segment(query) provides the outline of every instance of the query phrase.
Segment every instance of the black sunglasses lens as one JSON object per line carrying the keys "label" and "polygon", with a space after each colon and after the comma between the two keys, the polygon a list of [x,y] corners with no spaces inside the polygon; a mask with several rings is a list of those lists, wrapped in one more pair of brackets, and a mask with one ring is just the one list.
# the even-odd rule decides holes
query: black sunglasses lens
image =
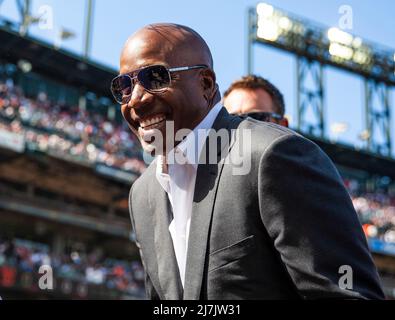
{"label": "black sunglasses lens", "polygon": [[127,99],[128,99],[132,91],[132,86],[131,79],[129,76],[121,75],[123,76],[119,76],[113,80],[111,86],[111,90],[115,99],[118,103],[127,103]]}
{"label": "black sunglasses lens", "polygon": [[255,112],[246,114],[248,116],[257,120],[267,122],[273,122],[278,123],[283,117],[280,115],[275,113],[267,112]]}
{"label": "black sunglasses lens", "polygon": [[139,71],[138,75],[137,75],[139,82],[143,85],[145,89],[153,91],[162,90],[168,87],[170,83],[170,76],[168,70],[163,66],[150,66]]}
{"label": "black sunglasses lens", "polygon": [[260,121],[270,121],[270,114],[268,113],[261,112],[257,112],[255,113],[248,113],[247,115],[252,118]]}

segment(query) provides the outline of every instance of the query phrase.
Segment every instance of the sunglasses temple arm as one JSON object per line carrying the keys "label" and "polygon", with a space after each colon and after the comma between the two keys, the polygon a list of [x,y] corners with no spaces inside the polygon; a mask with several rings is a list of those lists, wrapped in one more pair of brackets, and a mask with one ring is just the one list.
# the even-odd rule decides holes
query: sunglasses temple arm
{"label": "sunglasses temple arm", "polygon": [[169,72],[173,72],[186,71],[194,68],[190,67],[177,67],[175,68],[171,68],[170,67]]}
{"label": "sunglasses temple arm", "polygon": [[201,68],[205,68],[207,66],[203,65],[198,65],[194,66],[190,66],[182,67],[170,68],[169,71],[172,72],[185,71],[193,69]]}

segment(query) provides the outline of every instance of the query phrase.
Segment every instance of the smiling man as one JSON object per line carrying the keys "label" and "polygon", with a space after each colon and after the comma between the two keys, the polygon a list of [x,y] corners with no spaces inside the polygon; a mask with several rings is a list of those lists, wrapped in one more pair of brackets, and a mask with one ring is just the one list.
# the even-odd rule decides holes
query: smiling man
{"label": "smiling man", "polygon": [[[169,32],[164,25],[152,25],[139,31],[127,41],[121,55],[121,64],[120,74],[126,74],[132,70],[131,78],[136,77],[140,74],[140,78],[131,80],[135,83],[133,92],[127,92],[128,103],[122,105],[122,113],[133,131],[139,138],[145,151],[152,151],[148,142],[153,135],[155,129],[160,131],[164,139],[164,145],[166,149],[166,121],[172,121],[174,125],[174,131],[177,132],[181,129],[194,129],[216,103],[220,101],[220,95],[216,85],[211,53],[204,41],[197,33],[190,29],[172,26],[173,32]],[[118,78],[121,86],[123,78]],[[163,87],[163,83],[169,84]],[[156,151],[161,153],[162,149]]]}
{"label": "smiling man", "polygon": [[[230,115],[221,104],[210,51],[204,40],[191,28],[173,24],[153,24],[140,29],[128,39],[121,54],[120,75],[112,81],[111,90],[116,100],[120,103],[123,116],[146,150],[154,153],[155,159],[140,178],[132,186],[129,199],[130,216],[146,274],[146,291],[149,299],[248,299],[383,298],[383,293],[363,233],[350,199],[335,168],[329,159],[315,144],[290,130],[275,124]],[[209,147],[211,134],[222,130],[230,141],[214,152],[214,162],[204,162],[203,151],[213,152]],[[237,165],[229,161],[240,149],[244,151],[242,158],[251,158],[250,171],[235,175],[234,170]],[[170,125],[176,133],[188,129],[184,139],[176,139],[167,130]],[[176,153],[182,161],[173,163],[168,160]],[[249,132],[250,139],[244,140],[237,132]],[[163,149],[154,141],[162,135]]]}

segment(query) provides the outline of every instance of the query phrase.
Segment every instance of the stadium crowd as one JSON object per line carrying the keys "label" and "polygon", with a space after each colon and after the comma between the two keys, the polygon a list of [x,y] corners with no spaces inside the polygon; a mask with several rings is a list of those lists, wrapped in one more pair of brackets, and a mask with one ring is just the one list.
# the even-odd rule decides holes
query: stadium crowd
{"label": "stadium crowd", "polygon": [[395,243],[395,196],[386,191],[378,189],[373,192],[363,191],[362,190],[357,180],[353,179],[345,179],[345,184],[349,192],[355,209],[358,214],[366,236],[370,238],[375,238],[390,243]]}
{"label": "stadium crowd", "polygon": [[104,258],[99,249],[87,253],[75,250],[69,253],[56,254],[50,251],[47,245],[19,239],[8,240],[4,239],[0,241],[0,269],[4,266],[11,267],[15,267],[18,271],[38,274],[40,266],[45,265],[50,265],[53,270],[54,277],[75,281],[81,283],[100,286],[104,286],[109,290],[116,290],[126,294],[142,298],[145,294],[144,285],[144,271],[139,261],[127,261]]}
{"label": "stadium crowd", "polygon": [[115,123],[99,112],[89,112],[85,110],[81,110],[76,106],[70,106],[50,101],[44,92],[40,92],[36,98],[29,98],[25,96],[20,87],[16,86],[10,78],[5,81],[0,82],[0,128],[24,135],[29,148],[51,153],[61,156],[69,156],[73,158],[94,163],[101,163],[127,171],[142,173],[146,166],[142,158],[142,151],[136,139],[124,123]]}

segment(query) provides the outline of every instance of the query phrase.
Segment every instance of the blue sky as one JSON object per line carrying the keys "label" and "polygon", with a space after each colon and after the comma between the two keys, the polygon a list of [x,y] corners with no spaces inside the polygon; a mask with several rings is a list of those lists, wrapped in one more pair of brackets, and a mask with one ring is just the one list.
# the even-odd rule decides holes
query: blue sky
{"label": "blue sky", "polygon": [[[172,22],[188,25],[200,33],[206,40],[212,50],[218,82],[222,93],[232,81],[246,73],[246,12],[248,7],[256,5],[257,1],[245,0],[202,0],[198,1],[176,0],[151,0],[147,1],[117,0],[96,0],[94,9],[93,34],[91,57],[100,62],[117,68],[120,50],[129,35],[146,24],[156,22]],[[339,7],[343,5],[350,5],[353,11],[353,29],[348,32],[395,49],[395,1],[391,0],[271,0],[266,2],[285,10],[327,26],[337,26],[340,18]],[[331,68],[325,69],[327,134],[333,136],[329,129],[333,122],[344,122],[348,124],[349,130],[339,137],[339,141],[354,144],[359,144],[357,136],[364,128],[363,103],[364,99],[363,82],[359,77]],[[37,14],[46,4],[51,8],[53,15],[53,29],[43,30],[36,27],[31,27],[31,34],[53,43],[58,29],[63,27],[76,33],[76,37],[63,42],[62,47],[78,53],[83,51],[83,24],[85,8],[85,0],[32,0],[32,14]],[[295,125],[296,115],[296,104],[295,59],[292,55],[264,46],[256,46],[254,72],[267,78],[280,88],[284,95],[287,106],[287,113],[291,119],[291,126]],[[0,14],[14,19],[18,17],[15,0],[5,0],[0,8]],[[392,132],[395,142],[395,116],[393,111]],[[395,95],[392,89],[390,102],[395,106]]]}

